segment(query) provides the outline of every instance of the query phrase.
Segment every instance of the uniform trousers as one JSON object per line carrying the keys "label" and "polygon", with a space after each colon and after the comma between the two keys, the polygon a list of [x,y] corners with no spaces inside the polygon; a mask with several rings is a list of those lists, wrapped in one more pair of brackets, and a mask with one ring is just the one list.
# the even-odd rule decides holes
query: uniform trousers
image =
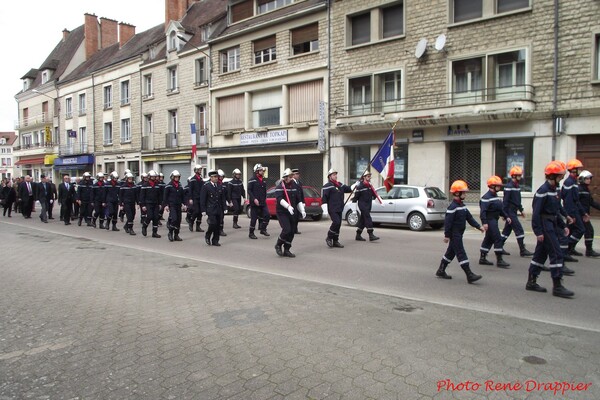
{"label": "uniform trousers", "polygon": [[537,242],[533,257],[529,268],[529,272],[536,277],[538,277],[547,258],[551,259],[549,266],[552,278],[562,278],[563,254],[560,247],[559,234],[560,230],[555,220],[550,219],[542,219],[542,225],[544,240]]}

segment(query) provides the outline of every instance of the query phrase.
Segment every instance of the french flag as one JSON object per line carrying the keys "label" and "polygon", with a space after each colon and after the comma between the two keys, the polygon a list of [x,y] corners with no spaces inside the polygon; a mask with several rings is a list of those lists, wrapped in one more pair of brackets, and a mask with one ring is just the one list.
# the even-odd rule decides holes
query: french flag
{"label": "french flag", "polygon": [[372,167],[379,172],[379,173],[384,179],[384,183],[388,193],[394,185],[394,173],[395,169],[394,160],[395,132],[393,128],[373,158],[371,162]]}
{"label": "french flag", "polygon": [[192,164],[192,169],[196,163],[197,150],[197,146],[196,133],[197,135],[196,128],[196,124],[192,122],[190,126],[191,130],[191,144],[192,150],[191,154]]}

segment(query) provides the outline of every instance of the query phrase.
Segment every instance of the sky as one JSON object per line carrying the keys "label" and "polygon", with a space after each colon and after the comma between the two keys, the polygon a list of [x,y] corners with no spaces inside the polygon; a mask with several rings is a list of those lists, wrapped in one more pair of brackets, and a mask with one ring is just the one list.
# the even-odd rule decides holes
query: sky
{"label": "sky", "polygon": [[62,39],[62,32],[65,28],[71,31],[84,23],[84,14],[87,13],[135,25],[137,34],[164,21],[165,11],[165,0],[29,0],[25,3],[12,3],[13,0],[2,1],[0,8],[0,37],[4,38],[0,47],[0,52],[5,55],[0,63],[0,131],[5,132],[14,131],[15,122],[18,118],[17,103],[14,96],[22,89],[22,82],[20,78],[32,68],[39,68],[49,54]]}

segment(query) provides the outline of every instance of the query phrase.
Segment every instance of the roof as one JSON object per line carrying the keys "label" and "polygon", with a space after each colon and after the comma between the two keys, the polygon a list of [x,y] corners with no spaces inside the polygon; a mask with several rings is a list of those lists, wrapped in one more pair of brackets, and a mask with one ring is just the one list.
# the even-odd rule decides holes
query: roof
{"label": "roof", "polygon": [[148,47],[157,42],[164,39],[164,24],[163,23],[135,35],[126,43],[121,48],[119,43],[116,43],[103,49],[99,50],[61,81],[61,83],[65,83],[86,77],[94,72],[110,66],[139,56],[144,52],[148,50]]}
{"label": "roof", "polygon": [[24,79],[28,78],[30,79],[34,79],[36,78],[39,71],[38,69],[34,68],[32,68],[22,77],[19,79]]}
{"label": "roof", "polygon": [[181,24],[188,32],[194,35],[182,49],[184,51],[193,49],[195,47],[199,47],[207,42],[202,41],[202,36],[199,28],[213,22],[226,17],[227,13],[227,0],[202,0],[192,4],[182,19]]}
{"label": "roof", "polygon": [[273,11],[258,15],[228,26],[215,40],[216,42],[220,39],[246,30],[249,28],[267,23],[276,21],[282,18],[289,17],[302,11],[320,6],[325,7],[326,5],[326,0],[307,0],[305,1],[296,2],[288,6],[277,9]]}
{"label": "roof", "polygon": [[17,138],[15,132],[0,132],[0,138],[5,138],[6,140],[6,145],[13,145],[15,142]]}

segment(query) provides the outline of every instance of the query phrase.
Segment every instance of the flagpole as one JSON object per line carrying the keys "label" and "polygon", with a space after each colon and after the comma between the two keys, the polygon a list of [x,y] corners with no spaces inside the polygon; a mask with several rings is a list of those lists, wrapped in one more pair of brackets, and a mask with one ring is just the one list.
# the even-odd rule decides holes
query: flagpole
{"label": "flagpole", "polygon": [[[373,159],[371,159],[366,168],[361,175],[361,178],[370,168],[373,161]],[[347,199],[345,200],[344,205],[344,207],[352,196],[356,188],[356,185],[355,185]],[[392,127],[391,131],[395,132],[395,128],[400,119],[397,119],[394,123]],[[382,204],[382,200],[378,195],[377,197],[380,204]],[[395,142],[394,140],[393,147],[394,149],[395,147]]]}

